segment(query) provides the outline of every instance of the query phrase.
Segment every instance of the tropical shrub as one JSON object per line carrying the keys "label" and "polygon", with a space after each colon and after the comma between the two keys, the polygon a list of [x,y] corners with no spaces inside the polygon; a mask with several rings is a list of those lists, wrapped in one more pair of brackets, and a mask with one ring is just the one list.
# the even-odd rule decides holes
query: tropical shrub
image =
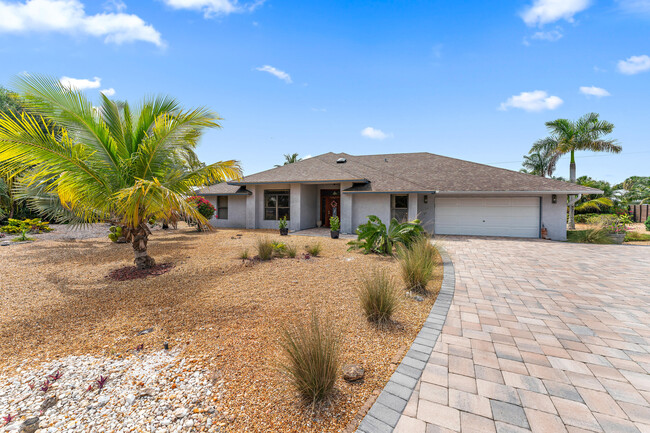
{"label": "tropical shrub", "polygon": [[26,230],[22,230],[21,235],[12,239],[13,242],[18,242],[33,241],[34,239],[26,235],[27,231]]}
{"label": "tropical shrub", "polygon": [[340,221],[339,217],[335,216],[331,216],[333,217],[330,217],[330,227],[331,231],[339,231],[340,229]]}
{"label": "tropical shrub", "polygon": [[264,237],[258,239],[256,247],[258,252],[258,255],[261,260],[271,260],[273,256],[274,249],[273,244],[268,238]]}
{"label": "tropical shrub", "polygon": [[278,220],[278,228],[281,230],[286,229],[288,226],[287,218],[288,217],[284,216]]}
{"label": "tropical shrub", "polygon": [[650,231],[650,217],[648,217],[644,224],[645,224],[646,230],[646,231]]}
{"label": "tropical shrub", "polygon": [[308,245],[305,247],[305,251],[310,254],[310,255],[315,257],[319,256],[322,250],[322,247],[319,241],[316,244],[312,245]]}
{"label": "tropical shrub", "polygon": [[21,220],[9,218],[7,222],[7,225],[0,227],[0,231],[6,233],[11,234],[15,234],[20,233],[24,231],[28,231],[34,233],[48,232],[53,230],[49,226],[49,222],[44,222],[39,219],[29,219]]}
{"label": "tropical shrub", "polygon": [[400,246],[397,249],[398,262],[400,267],[401,275],[408,289],[420,292],[426,292],[428,283],[433,279],[433,275],[436,265],[435,261],[437,254],[437,248],[432,244],[427,236],[421,236],[408,247]]}
{"label": "tropical shrub", "polygon": [[314,312],[310,323],[297,325],[291,328],[285,328],[282,333],[281,344],[287,360],[281,364],[281,368],[287,375],[295,388],[303,398],[313,404],[324,399],[333,391],[340,367],[340,352],[339,335],[334,329],[331,323],[321,321]]}
{"label": "tropical shrub", "polygon": [[399,305],[399,296],[394,279],[384,270],[375,270],[370,274],[363,277],[359,297],[362,309],[367,319],[370,321],[378,323],[384,323],[389,321]]}
{"label": "tropical shrub", "polygon": [[372,253],[391,255],[393,254],[393,248],[395,244],[401,244],[408,248],[418,237],[423,236],[425,232],[418,219],[408,222],[400,223],[393,217],[388,228],[377,216],[371,215],[368,218],[368,222],[359,226],[356,231],[358,237],[356,241],[352,241],[348,243],[350,246],[349,250],[356,249],[362,249],[365,254]]}
{"label": "tropical shrub", "polygon": [[215,208],[208,200],[203,197],[199,196],[192,196],[187,199],[190,203],[194,204],[198,211],[206,220],[210,220],[214,216],[215,212]]}

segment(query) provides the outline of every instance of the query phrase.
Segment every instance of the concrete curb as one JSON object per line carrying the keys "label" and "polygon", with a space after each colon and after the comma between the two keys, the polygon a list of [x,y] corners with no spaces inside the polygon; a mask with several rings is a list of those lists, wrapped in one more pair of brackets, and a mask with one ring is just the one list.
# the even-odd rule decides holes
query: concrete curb
{"label": "concrete curb", "polygon": [[437,341],[446,319],[455,292],[455,272],[453,263],[444,248],[437,246],[443,262],[443,277],[441,289],[429,315],[410,348],[371,408],[361,422],[357,430],[358,433],[391,433],[395,428],[416,386]]}

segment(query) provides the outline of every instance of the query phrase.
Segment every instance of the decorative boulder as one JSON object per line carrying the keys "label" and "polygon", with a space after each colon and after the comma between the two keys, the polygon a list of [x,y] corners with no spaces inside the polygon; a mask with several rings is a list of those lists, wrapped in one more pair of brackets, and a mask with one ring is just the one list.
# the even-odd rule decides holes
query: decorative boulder
{"label": "decorative boulder", "polygon": [[352,382],[357,381],[363,378],[365,374],[365,370],[363,368],[360,364],[351,364],[343,366],[343,377],[345,381]]}

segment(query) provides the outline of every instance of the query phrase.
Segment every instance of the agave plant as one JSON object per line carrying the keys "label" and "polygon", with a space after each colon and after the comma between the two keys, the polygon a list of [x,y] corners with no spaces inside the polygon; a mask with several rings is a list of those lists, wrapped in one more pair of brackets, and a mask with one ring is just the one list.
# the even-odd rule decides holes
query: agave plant
{"label": "agave plant", "polygon": [[[184,110],[175,99],[165,96],[145,98],[134,110],[128,103],[114,102],[103,94],[101,106],[94,106],[82,92],[64,87],[57,79],[24,74],[15,81],[28,112],[6,114],[0,112],[0,166],[4,171],[13,172],[29,166],[16,189],[34,206],[43,206],[58,217],[64,215],[76,222],[93,222],[110,221],[123,227],[123,235],[133,247],[137,268],[150,268],[156,263],[148,254],[147,245],[150,232],[147,223],[152,217],[158,220],[171,220],[180,215],[191,221],[207,225],[207,220],[186,197],[193,195],[195,188],[242,176],[239,162],[232,160],[206,165],[198,164],[195,149],[204,129],[220,127],[218,115],[204,108]],[[54,124],[58,128],[41,128],[43,122],[47,125]]]}
{"label": "agave plant", "polygon": [[401,244],[408,248],[418,237],[424,235],[424,230],[418,219],[408,222],[400,223],[397,219],[393,218],[387,228],[380,218],[371,214],[368,218],[368,222],[359,226],[356,231],[358,237],[356,241],[349,242],[350,250],[355,249],[362,249],[366,254],[372,253],[392,255],[395,244]]}

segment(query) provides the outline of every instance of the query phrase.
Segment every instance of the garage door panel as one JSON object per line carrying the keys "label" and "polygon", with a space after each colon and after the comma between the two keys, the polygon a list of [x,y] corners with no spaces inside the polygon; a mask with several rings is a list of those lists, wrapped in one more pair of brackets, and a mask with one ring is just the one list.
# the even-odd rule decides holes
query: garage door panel
{"label": "garage door panel", "polygon": [[540,202],[538,197],[527,197],[507,198],[497,197],[475,198],[453,198],[437,197],[435,204],[435,234],[464,235],[503,236],[514,237],[539,237]]}

